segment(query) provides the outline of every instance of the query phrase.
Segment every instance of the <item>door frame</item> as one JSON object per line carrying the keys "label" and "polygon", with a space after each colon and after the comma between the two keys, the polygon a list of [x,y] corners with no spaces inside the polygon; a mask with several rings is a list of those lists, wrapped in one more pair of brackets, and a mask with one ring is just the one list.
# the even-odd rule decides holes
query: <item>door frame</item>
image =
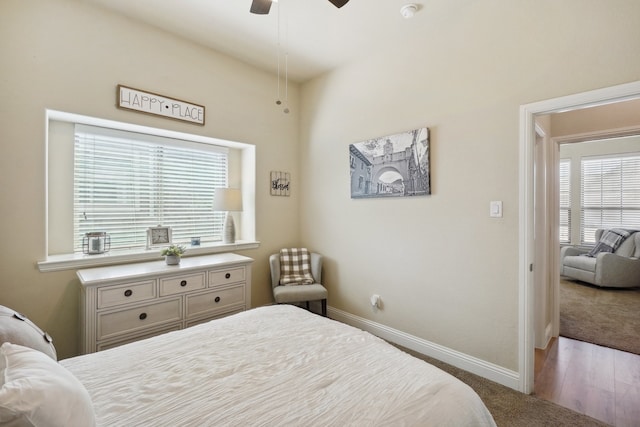
{"label": "door frame", "polygon": [[629,83],[567,96],[521,105],[520,110],[519,163],[519,258],[518,275],[519,297],[518,341],[519,389],[525,393],[532,393],[534,384],[534,373],[535,307],[533,267],[535,250],[534,243],[534,177],[535,119],[536,115],[562,112],[640,98],[640,81]]}

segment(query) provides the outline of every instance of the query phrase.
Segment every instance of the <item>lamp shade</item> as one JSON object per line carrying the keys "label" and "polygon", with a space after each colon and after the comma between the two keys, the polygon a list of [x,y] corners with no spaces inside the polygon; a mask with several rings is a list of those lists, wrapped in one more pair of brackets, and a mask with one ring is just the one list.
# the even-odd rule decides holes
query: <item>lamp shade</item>
{"label": "lamp shade", "polygon": [[215,191],[213,203],[213,211],[242,211],[242,197],[240,189],[230,188],[216,188]]}

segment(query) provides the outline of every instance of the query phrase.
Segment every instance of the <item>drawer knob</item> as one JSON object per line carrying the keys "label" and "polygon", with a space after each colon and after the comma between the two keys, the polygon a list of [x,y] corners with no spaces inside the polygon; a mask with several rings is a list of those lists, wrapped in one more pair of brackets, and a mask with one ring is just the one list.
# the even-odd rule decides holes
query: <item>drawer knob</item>
{"label": "drawer knob", "polygon": [[139,319],[141,320],[145,320],[147,318],[147,314],[146,313],[142,313],[139,315]]}
{"label": "drawer knob", "polygon": [[187,285],[187,281],[186,280],[182,280],[180,283],[181,288],[182,287],[185,287]]}
{"label": "drawer knob", "polygon": [[133,293],[132,290],[128,289],[124,292],[124,296],[126,297],[130,297],[132,294]]}
{"label": "drawer knob", "polygon": [[220,302],[221,298],[218,296],[213,300],[217,303]]}
{"label": "drawer knob", "polygon": [[228,279],[232,276],[231,275],[230,273],[226,273],[225,276],[226,279]]}

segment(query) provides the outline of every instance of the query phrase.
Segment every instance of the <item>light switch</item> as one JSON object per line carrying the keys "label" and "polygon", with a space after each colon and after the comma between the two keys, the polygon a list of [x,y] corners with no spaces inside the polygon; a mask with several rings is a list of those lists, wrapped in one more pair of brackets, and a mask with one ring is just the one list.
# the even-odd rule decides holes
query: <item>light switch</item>
{"label": "light switch", "polygon": [[490,217],[494,217],[498,218],[503,216],[503,205],[502,201],[491,201],[490,204]]}

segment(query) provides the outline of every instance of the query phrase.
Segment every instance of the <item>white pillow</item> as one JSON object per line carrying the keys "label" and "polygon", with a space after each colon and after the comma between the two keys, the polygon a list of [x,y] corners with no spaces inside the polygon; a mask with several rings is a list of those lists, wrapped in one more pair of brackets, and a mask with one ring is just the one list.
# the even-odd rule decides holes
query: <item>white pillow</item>
{"label": "white pillow", "polygon": [[0,348],[0,424],[5,425],[46,427],[88,427],[95,426],[95,417],[90,397],[87,391],[75,376],[61,365],[40,351],[6,342]]}

